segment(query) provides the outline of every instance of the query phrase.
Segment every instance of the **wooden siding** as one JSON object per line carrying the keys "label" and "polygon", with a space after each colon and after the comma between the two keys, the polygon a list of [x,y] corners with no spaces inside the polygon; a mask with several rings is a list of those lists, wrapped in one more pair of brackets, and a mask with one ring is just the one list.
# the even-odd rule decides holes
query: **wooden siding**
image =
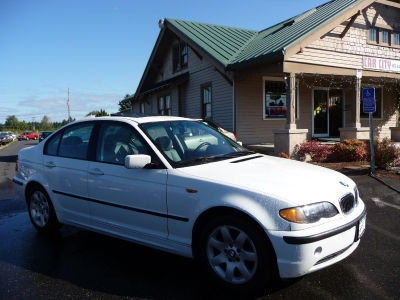
{"label": "wooden siding", "polygon": [[400,26],[399,19],[400,10],[392,7],[388,7],[382,4],[375,3],[363,11],[356,19],[354,23],[346,34],[343,39],[340,36],[347,25],[349,21],[345,22],[309,45],[304,48],[302,52],[294,55],[286,59],[287,61],[346,68],[357,69],[362,69],[362,56],[368,56],[390,59],[400,59],[400,48],[368,44],[367,38],[370,25],[377,27],[389,28],[396,24],[398,31]]}
{"label": "wooden siding", "polygon": [[188,51],[188,67],[178,72],[173,72],[172,65],[172,51],[173,45],[178,42],[176,40],[164,55],[162,65],[154,82],[155,83],[172,78],[186,72],[189,72],[189,81],[179,86],[153,93],[152,95],[146,97],[146,102],[148,102],[149,112],[147,105],[144,113],[158,114],[157,101],[158,97],[162,95],[170,94],[172,103],[172,115],[180,115],[179,105],[181,108],[181,116],[192,118],[202,118],[201,93],[201,86],[209,82],[212,87],[212,110],[213,120],[228,130],[233,130],[233,90],[232,86],[215,68],[209,59],[205,57],[200,58],[189,46]]}
{"label": "wooden siding", "polygon": [[246,144],[273,142],[274,138],[273,134],[273,130],[285,128],[286,119],[272,120],[263,120],[263,95],[262,97],[263,89],[263,77],[259,74],[255,74],[235,82],[236,104],[236,122],[237,128],[236,133],[239,140]]}

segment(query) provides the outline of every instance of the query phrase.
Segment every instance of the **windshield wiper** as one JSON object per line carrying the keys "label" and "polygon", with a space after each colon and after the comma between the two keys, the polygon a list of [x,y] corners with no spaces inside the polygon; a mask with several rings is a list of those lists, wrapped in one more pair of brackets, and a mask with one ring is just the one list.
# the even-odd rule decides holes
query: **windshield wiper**
{"label": "windshield wiper", "polygon": [[209,162],[227,159],[232,158],[248,155],[256,153],[252,151],[239,151],[237,152],[233,152],[221,155],[211,156],[205,157],[201,157],[190,160],[178,162],[175,162],[176,165],[180,167],[194,165]]}
{"label": "windshield wiper", "polygon": [[255,152],[246,150],[247,151],[240,151],[228,153],[221,156],[219,157],[229,158],[233,158],[247,155],[254,154],[255,154]]}

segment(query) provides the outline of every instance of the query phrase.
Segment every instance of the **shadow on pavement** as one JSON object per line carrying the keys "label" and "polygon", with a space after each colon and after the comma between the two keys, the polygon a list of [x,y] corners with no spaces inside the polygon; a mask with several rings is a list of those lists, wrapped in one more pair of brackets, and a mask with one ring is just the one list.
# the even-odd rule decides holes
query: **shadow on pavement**
{"label": "shadow on pavement", "polygon": [[[5,255],[2,249],[1,260],[7,263],[12,264],[49,277],[59,279],[63,282],[69,282],[76,288],[77,286],[91,291],[92,296],[107,294],[116,296],[161,299],[250,299],[268,294],[287,286],[290,282],[280,283],[270,290],[266,290],[264,294],[240,296],[212,286],[200,269],[193,260],[159,251],[114,238],[87,231],[65,226],[60,229],[60,233],[50,236],[35,233],[34,229],[22,228],[24,238],[16,238],[24,242],[22,250]],[[56,291],[46,290],[50,294],[55,295],[60,293],[60,287],[50,285]],[[70,284],[62,284],[61,287],[66,289],[71,288]],[[21,248],[17,245],[13,246],[17,249]],[[33,297],[36,291],[31,291]]]}
{"label": "shadow on pavement", "polygon": [[11,155],[7,156],[0,156],[0,162],[7,162],[9,163],[16,162],[17,158],[17,155]]}

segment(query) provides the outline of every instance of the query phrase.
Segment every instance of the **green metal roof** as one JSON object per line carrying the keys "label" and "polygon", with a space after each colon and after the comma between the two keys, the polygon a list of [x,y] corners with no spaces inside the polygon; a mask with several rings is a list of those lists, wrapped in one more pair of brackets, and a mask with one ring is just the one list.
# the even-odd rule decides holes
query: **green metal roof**
{"label": "green metal roof", "polygon": [[170,19],[164,20],[172,25],[183,34],[223,65],[227,68],[233,68],[269,58],[278,55],[282,56],[284,51],[291,45],[312,33],[314,31],[333,19],[346,10],[354,6],[364,0],[333,0],[315,8],[259,32],[250,30],[186,21]]}
{"label": "green metal roof", "polygon": [[187,37],[222,64],[222,65],[227,66],[231,60],[235,57],[250,40],[257,35],[257,31],[237,28],[193,22],[180,20],[170,19],[168,18],[163,21],[169,23],[172,25]]}

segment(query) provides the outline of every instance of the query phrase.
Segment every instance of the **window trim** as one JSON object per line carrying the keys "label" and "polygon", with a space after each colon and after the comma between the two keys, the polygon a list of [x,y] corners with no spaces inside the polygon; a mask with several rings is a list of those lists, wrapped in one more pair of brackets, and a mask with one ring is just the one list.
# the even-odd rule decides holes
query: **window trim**
{"label": "window trim", "polygon": [[[392,32],[390,30],[382,28],[380,28],[379,31],[379,44],[383,46],[391,46],[391,40]],[[386,32],[387,32],[388,36],[388,42],[383,42],[383,33]]]}
{"label": "window trim", "polygon": [[[55,132],[50,139],[47,140],[43,147],[42,154],[43,155],[55,157],[65,158],[69,159],[84,160],[88,161],[91,160],[92,150],[92,144],[96,135],[96,128],[99,121],[85,121],[83,122],[79,122],[71,124],[69,124]],[[64,135],[65,131],[72,127],[85,125],[83,124],[93,124],[93,128],[89,139],[87,151],[86,156],[86,158],[77,158],[61,156],[59,155],[59,151],[62,139]],[[55,155],[45,153],[46,149],[47,151],[47,146],[49,142],[58,136],[59,135],[60,135],[60,139],[59,143],[57,147],[57,150]]]}
{"label": "window trim", "polygon": [[203,117],[205,117],[204,102],[204,94],[203,90],[206,88],[210,88],[211,102],[210,100],[211,112],[211,117],[207,119],[209,120],[213,120],[213,97],[214,99],[213,91],[212,82],[208,82],[201,85],[200,86],[200,97],[201,113],[201,117],[203,120],[207,120]]}
{"label": "window trim", "polygon": [[[278,81],[285,82],[285,78],[277,77],[263,76],[262,79],[262,120],[266,121],[277,120],[287,120],[287,116],[283,118],[269,118],[265,117],[265,106],[266,108],[265,99],[265,82],[268,81]],[[300,100],[300,95],[299,91],[300,87],[300,83],[299,79],[296,78],[296,110],[295,114],[296,114],[295,120],[300,120],[300,112],[299,108]]]}
{"label": "window trim", "polygon": [[391,46],[395,48],[400,48],[400,43],[398,44],[394,44],[395,36],[395,34],[399,35],[399,43],[400,41],[400,31],[394,30],[396,31],[392,31],[391,38],[391,42],[392,40]]}
{"label": "window trim", "polygon": [[[396,48],[400,48],[400,45],[394,44],[394,35],[396,34],[400,34],[400,30],[390,27],[392,26],[386,26],[381,24],[378,26],[372,26],[367,28],[366,34],[367,40],[367,44],[385,47]],[[370,31],[371,29],[375,29],[377,33],[376,41],[374,41],[370,40]],[[382,35],[384,31],[388,32],[388,39],[389,39],[388,43],[386,43],[382,42]]]}
{"label": "window trim", "polygon": [[[367,42],[368,44],[377,45],[379,44],[379,36],[380,38],[379,32],[379,28],[377,27],[371,26],[373,27],[368,27],[368,30],[366,32],[367,38]],[[374,41],[370,39],[371,29],[375,29],[376,31],[376,41]]]}
{"label": "window trim", "polygon": [[[383,94],[384,94],[384,90],[382,86],[378,85],[379,86],[375,86],[375,90],[376,89],[380,88],[381,90],[381,116],[378,118],[373,116],[373,120],[383,120],[384,118],[384,113],[383,109],[384,109],[383,103],[384,99]],[[365,117],[362,116],[363,112],[362,111],[362,106],[361,102],[363,101],[360,101],[360,120],[368,120],[369,118],[369,116]],[[361,98],[362,96],[362,90],[361,92]]]}
{"label": "window trim", "polygon": [[[172,55],[171,60],[172,58],[172,73],[176,73],[186,69],[187,67],[188,69],[189,53],[189,45],[185,41],[179,40],[179,41],[172,45]],[[183,63],[183,58],[186,54],[187,59],[187,63]],[[184,55],[182,51],[186,45],[186,52]],[[177,60],[177,64],[175,64],[175,60]],[[176,56],[177,53],[177,58]]]}
{"label": "window trim", "polygon": [[[171,93],[168,93],[164,94],[158,95],[157,100],[157,107],[158,115],[165,116],[172,116],[172,100]],[[160,100],[163,99],[163,107],[164,108],[160,109]],[[168,109],[166,103],[167,105],[166,98],[169,97],[169,107]],[[159,113],[164,110],[164,114]],[[171,114],[168,114],[168,110],[169,112]]]}
{"label": "window trim", "polygon": [[138,128],[127,122],[120,121],[114,120],[103,120],[101,121],[97,121],[96,127],[94,128],[95,132],[94,133],[95,135],[92,142],[90,152],[92,155],[89,160],[93,162],[112,165],[126,167],[120,164],[109,162],[98,161],[96,158],[97,149],[98,145],[98,141],[100,137],[100,130],[103,124],[116,124],[127,127],[132,128],[136,132],[144,146],[146,147],[152,160],[152,162],[156,161],[160,165],[155,169],[168,169],[156,153],[153,148],[146,139],[145,135],[140,127]]}

